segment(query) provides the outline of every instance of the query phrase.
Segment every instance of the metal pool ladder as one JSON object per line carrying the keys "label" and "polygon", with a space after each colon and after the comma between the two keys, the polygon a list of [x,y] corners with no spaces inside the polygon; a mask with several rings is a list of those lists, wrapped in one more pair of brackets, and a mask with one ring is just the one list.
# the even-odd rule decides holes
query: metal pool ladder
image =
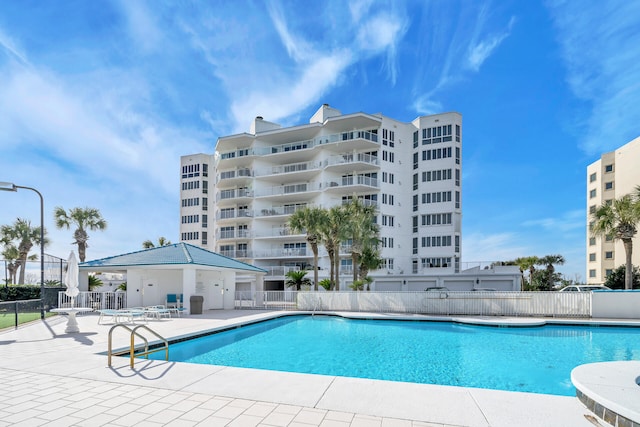
{"label": "metal pool ladder", "polygon": [[[129,331],[130,333],[130,345],[129,349],[130,361],[130,368],[133,369],[134,365],[135,356],[145,356],[145,359],[148,359],[148,355],[157,352],[164,350],[165,352],[165,360],[168,361],[169,344],[166,339],[145,325],[138,325],[132,329],[123,324],[117,324],[110,328],[108,336],[108,367],[112,367],[111,366],[113,352],[112,347],[112,333],[116,328],[121,327]],[[155,348],[149,349],[149,345],[148,341],[144,336],[136,331],[141,328],[146,330],[160,340],[163,344],[163,346]],[[139,351],[143,349],[140,347],[136,349],[135,342],[135,338],[136,336],[140,338],[144,341],[144,351]]]}

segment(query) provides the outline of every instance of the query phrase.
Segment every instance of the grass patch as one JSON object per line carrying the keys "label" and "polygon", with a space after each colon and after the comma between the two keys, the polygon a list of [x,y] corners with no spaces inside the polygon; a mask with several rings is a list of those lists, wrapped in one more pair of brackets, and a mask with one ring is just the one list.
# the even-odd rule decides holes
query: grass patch
{"label": "grass patch", "polygon": [[[15,328],[15,313],[13,312],[0,311],[0,330],[8,328]],[[37,311],[23,312],[18,313],[18,323],[19,325],[33,321],[40,320],[40,310],[38,309]],[[54,313],[45,313],[45,317],[49,317],[55,315]]]}

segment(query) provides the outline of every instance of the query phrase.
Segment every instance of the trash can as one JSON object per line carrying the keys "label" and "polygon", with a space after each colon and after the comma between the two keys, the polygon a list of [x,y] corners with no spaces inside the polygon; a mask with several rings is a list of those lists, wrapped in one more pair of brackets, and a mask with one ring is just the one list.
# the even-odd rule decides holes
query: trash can
{"label": "trash can", "polygon": [[194,295],[190,297],[190,314],[202,314],[203,300],[204,300],[203,296],[195,295]]}

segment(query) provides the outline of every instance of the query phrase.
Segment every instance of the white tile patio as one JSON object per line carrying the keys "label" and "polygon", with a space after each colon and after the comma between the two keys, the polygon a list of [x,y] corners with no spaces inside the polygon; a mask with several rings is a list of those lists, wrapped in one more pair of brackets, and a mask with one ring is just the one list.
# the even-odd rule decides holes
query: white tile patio
{"label": "white tile patio", "polygon": [[[495,427],[594,426],[584,415],[592,415],[577,398],[491,390],[371,380],[158,361],[139,360],[132,371],[126,358],[114,358],[113,368],[107,367],[107,336],[110,325],[97,325],[98,315],[77,316],[81,333],[65,334],[65,317],[59,317],[0,333],[0,426],[56,426],[252,426],[395,427],[462,426]],[[168,339],[199,331],[233,326],[244,322],[274,316],[275,313],[237,311],[212,311],[201,315],[151,321],[147,325]],[[126,347],[129,334],[121,329],[114,332],[115,348]]]}

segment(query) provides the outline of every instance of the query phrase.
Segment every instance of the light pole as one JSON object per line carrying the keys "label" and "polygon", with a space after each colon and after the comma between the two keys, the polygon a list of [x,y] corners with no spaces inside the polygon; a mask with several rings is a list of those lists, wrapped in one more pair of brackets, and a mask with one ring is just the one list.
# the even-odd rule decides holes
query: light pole
{"label": "light pole", "polygon": [[40,201],[40,277],[40,285],[41,307],[41,319],[45,319],[44,294],[44,243],[45,245],[44,236],[44,202],[42,194],[36,189],[31,187],[21,186],[8,182],[0,182],[0,190],[5,191],[17,192],[18,189],[24,189],[33,191],[38,194]]}

